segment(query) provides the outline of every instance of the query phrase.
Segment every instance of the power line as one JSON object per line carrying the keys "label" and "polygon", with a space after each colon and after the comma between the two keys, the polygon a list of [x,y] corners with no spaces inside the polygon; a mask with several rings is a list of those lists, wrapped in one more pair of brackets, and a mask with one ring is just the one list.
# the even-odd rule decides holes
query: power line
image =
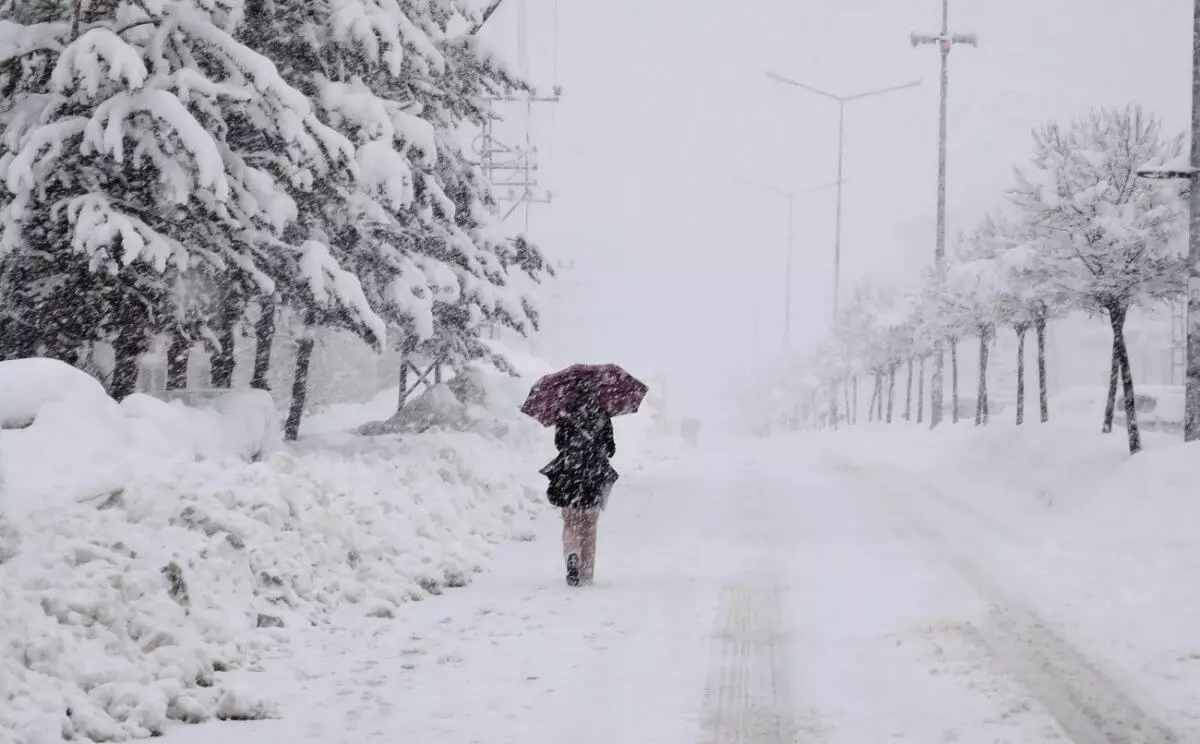
{"label": "power line", "polygon": [[[520,208],[524,207],[524,229],[528,233],[532,204],[549,204],[552,200],[552,192],[540,190],[538,151],[533,131],[533,108],[535,104],[559,102],[562,88],[557,84],[558,8],[557,1],[554,6],[554,85],[550,95],[540,95],[535,88],[519,95],[494,96],[489,98],[489,109],[477,147],[481,169],[492,190],[495,201],[492,212],[505,221]],[[497,106],[508,103],[522,104],[524,121],[520,138],[524,144],[511,145],[496,134],[496,122],[504,119],[496,111]],[[517,0],[517,51],[518,63],[522,76],[527,82],[530,78],[528,28],[526,0]],[[497,3],[488,9],[494,12]]]}

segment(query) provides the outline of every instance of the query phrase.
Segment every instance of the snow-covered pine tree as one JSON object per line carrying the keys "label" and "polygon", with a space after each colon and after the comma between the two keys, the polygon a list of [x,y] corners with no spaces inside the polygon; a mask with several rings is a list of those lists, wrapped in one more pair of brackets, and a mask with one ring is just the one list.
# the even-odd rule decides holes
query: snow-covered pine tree
{"label": "snow-covered pine tree", "polygon": [[1131,454],[1142,449],[1136,414],[1134,387],[1123,330],[1129,309],[1135,305],[1152,305],[1183,292],[1183,259],[1177,243],[1186,226],[1178,185],[1140,179],[1136,172],[1145,166],[1162,165],[1180,156],[1184,148],[1183,136],[1164,137],[1160,121],[1134,104],[1122,109],[1105,109],[1084,114],[1065,127],[1050,122],[1034,131],[1034,153],[1031,163],[1017,171],[1017,184],[1009,194],[1013,203],[1024,210],[1046,259],[1083,309],[1107,315],[1113,334],[1113,368],[1119,368],[1124,395],[1127,432]]}
{"label": "snow-covered pine tree", "polygon": [[[243,19],[240,5],[215,3],[203,10],[190,3],[169,1],[150,4],[119,3],[100,19],[58,15],[38,25],[0,21],[0,57],[12,95],[1,119],[0,170],[5,188],[0,198],[0,242],[6,284],[20,288],[31,302],[7,305],[6,313],[37,329],[41,345],[78,345],[101,339],[113,340],[119,363],[111,388],[117,398],[134,390],[137,358],[154,332],[215,339],[212,287],[224,294],[233,282],[272,294],[279,278],[295,277],[315,309],[329,305],[382,340],[385,326],[368,306],[357,281],[311,241],[289,241],[284,233],[298,211],[283,184],[305,183],[349,164],[355,153],[349,142],[318,120],[307,98],[282,80],[271,62],[242,45],[232,36]],[[39,282],[21,281],[22,274],[40,276]]]}
{"label": "snow-covered pine tree", "polygon": [[357,145],[361,195],[351,205],[352,254],[343,260],[354,266],[372,303],[393,327],[398,328],[397,347],[456,365],[491,353],[479,338],[484,326],[495,322],[525,333],[536,324],[536,313],[528,299],[514,290],[510,278],[513,271],[538,279],[549,270],[539,251],[523,239],[508,239],[493,222],[489,189],[457,140],[462,128],[482,124],[488,114],[487,96],[506,94],[521,85],[469,31],[474,15],[461,3],[438,0],[411,1],[365,0],[337,3],[300,3],[293,0],[257,0],[249,7],[252,15],[266,20],[246,42],[289,62],[280,65],[292,84],[310,92],[328,120]]}
{"label": "snow-covered pine tree", "polygon": [[551,272],[540,251],[524,238],[508,238],[490,212],[493,200],[488,184],[461,145],[462,129],[481,126],[491,114],[487,98],[510,94],[513,90],[525,87],[481,38],[468,31],[475,26],[473,14],[461,0],[404,0],[399,5],[418,20],[445,65],[434,86],[414,79],[401,80],[403,100],[414,101],[420,119],[429,123],[435,132],[436,161],[419,171],[416,218],[424,237],[415,244],[413,260],[423,273],[433,278],[430,311],[434,332],[426,334],[414,326],[412,349],[455,366],[486,356],[504,368],[506,361],[497,358],[481,339],[484,329],[495,324],[526,334],[537,327],[537,314],[532,301],[513,281],[513,274],[521,274],[535,281]]}

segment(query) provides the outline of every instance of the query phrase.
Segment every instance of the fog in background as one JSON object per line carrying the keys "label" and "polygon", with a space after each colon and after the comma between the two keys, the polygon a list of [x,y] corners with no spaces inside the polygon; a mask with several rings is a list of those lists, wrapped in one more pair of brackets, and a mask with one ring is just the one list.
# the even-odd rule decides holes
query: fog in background
{"label": "fog in background", "polygon": [[[766,68],[842,95],[922,79],[922,87],[848,105],[842,297],[863,277],[902,282],[932,260],[936,193],[938,55],[934,47],[911,48],[908,33],[938,31],[941,0],[604,0],[559,0],[555,51],[555,0],[524,0],[530,80],[546,91],[557,79],[565,88],[561,103],[536,109],[529,125],[540,151],[541,185],[554,191],[553,204],[533,206],[530,231],[552,259],[565,265],[537,349],[557,361],[616,361],[645,376],[662,375],[669,383],[672,409],[718,413],[713,406],[784,353],[783,308],[786,213],[784,199],[737,183],[735,174],[793,189],[832,181],[836,175],[837,105],[765,78]],[[957,47],[951,56],[949,203],[952,231],[965,228],[1003,198],[1014,165],[1028,156],[1030,128],[1046,119],[1067,119],[1091,107],[1140,102],[1177,130],[1185,127],[1190,108],[1191,3],[1181,0],[952,0],[951,30],[978,32],[980,48]],[[798,198],[791,347],[800,350],[828,331],[832,310],[833,190]],[[1079,383],[1102,384],[1107,349],[1101,333],[1098,362],[1087,349],[1052,348],[1057,380],[1077,374]],[[515,63],[521,0],[506,0],[485,32]],[[502,131],[515,141],[526,125],[523,107],[507,106]],[[517,211],[508,227],[520,228],[524,213]]]}

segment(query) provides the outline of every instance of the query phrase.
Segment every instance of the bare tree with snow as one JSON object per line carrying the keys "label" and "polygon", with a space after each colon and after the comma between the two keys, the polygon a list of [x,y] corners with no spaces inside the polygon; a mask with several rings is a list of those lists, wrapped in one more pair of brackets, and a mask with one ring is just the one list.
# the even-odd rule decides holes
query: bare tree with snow
{"label": "bare tree with snow", "polygon": [[1017,184],[1010,193],[1011,201],[1025,212],[1045,261],[1050,262],[1055,279],[1084,309],[1107,316],[1113,333],[1113,368],[1120,371],[1130,452],[1141,450],[1132,373],[1123,330],[1129,309],[1137,304],[1150,305],[1178,295],[1182,290],[1182,261],[1176,243],[1185,224],[1178,187],[1138,179],[1137,169],[1174,160],[1184,151],[1183,137],[1164,137],[1160,121],[1134,104],[1122,109],[1105,109],[1087,113],[1064,127],[1052,122],[1035,130],[1033,161],[1017,171]]}

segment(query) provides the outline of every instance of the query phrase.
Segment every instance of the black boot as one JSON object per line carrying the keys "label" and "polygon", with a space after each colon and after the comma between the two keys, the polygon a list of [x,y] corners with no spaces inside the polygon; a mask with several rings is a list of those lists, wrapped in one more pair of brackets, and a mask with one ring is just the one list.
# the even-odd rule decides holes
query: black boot
{"label": "black boot", "polygon": [[579,555],[575,553],[570,553],[567,558],[567,568],[566,581],[568,585],[574,587],[579,586],[580,582],[580,560]]}

